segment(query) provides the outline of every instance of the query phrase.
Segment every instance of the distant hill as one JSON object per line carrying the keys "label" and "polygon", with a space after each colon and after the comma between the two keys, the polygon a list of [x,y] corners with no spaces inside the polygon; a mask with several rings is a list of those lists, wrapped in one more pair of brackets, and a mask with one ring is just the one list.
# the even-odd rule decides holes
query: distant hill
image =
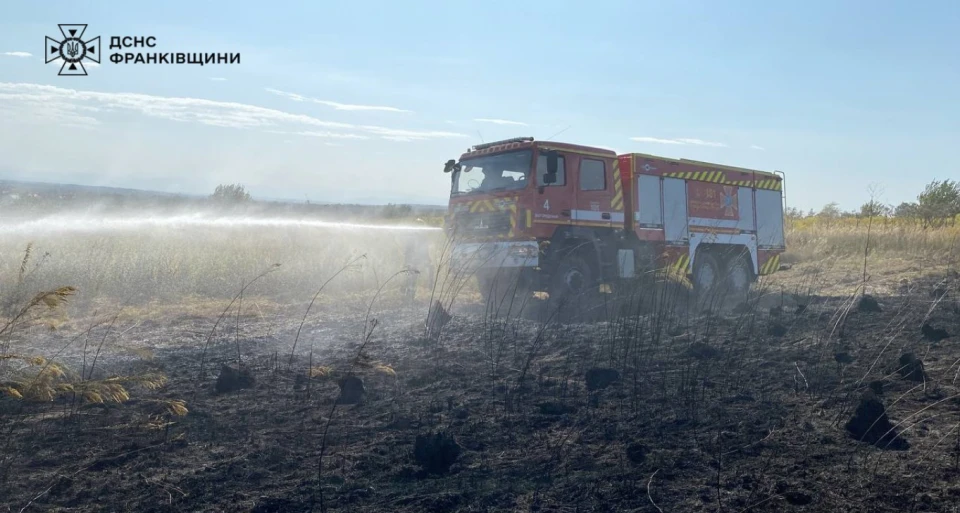
{"label": "distant hill", "polygon": [[200,198],[204,196],[175,193],[103,186],[93,186],[87,185],[7,180],[0,179],[0,194],[36,194],[46,196],[56,195],[97,196],[117,196],[183,198]]}
{"label": "distant hill", "polygon": [[[44,198],[96,199],[109,197],[116,198],[124,198],[176,200],[178,198],[185,200],[196,200],[205,199],[207,195],[177,193],[117,187],[26,181],[0,179],[0,197],[34,195]],[[383,206],[385,203],[363,201],[357,202],[346,202],[308,201],[312,205],[324,206],[345,205]],[[253,196],[256,201],[280,204],[302,205],[308,203],[306,200],[295,200],[287,198],[270,198]],[[447,209],[446,205],[408,203],[399,201],[394,204],[406,204],[419,211],[442,211]]]}

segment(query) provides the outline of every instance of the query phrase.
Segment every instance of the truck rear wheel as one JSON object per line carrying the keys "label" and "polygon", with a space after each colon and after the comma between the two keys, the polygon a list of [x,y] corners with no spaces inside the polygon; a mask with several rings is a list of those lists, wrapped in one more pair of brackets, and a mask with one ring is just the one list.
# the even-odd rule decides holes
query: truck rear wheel
{"label": "truck rear wheel", "polygon": [[730,260],[727,266],[725,280],[731,301],[738,303],[746,300],[749,294],[750,288],[754,278],[751,264],[746,254],[741,254]]}
{"label": "truck rear wheel", "polygon": [[720,292],[720,285],[722,281],[722,268],[717,258],[709,252],[701,252],[696,255],[693,274],[693,285],[698,307],[703,308],[711,303],[715,303],[719,300],[718,296]]}
{"label": "truck rear wheel", "polygon": [[747,299],[753,278],[752,269],[746,257],[742,255],[735,255],[721,263],[721,259],[715,254],[708,252],[701,252],[696,257],[694,268],[693,283],[699,307],[731,305],[739,304]]}

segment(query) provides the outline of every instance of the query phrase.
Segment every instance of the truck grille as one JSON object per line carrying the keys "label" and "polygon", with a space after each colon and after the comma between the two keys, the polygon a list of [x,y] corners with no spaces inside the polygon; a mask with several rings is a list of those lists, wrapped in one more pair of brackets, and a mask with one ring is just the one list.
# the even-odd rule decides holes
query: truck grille
{"label": "truck grille", "polygon": [[473,213],[465,212],[457,213],[455,217],[456,235],[463,237],[479,238],[500,236],[508,234],[511,227],[510,216],[510,212],[506,211],[501,211],[497,212]]}

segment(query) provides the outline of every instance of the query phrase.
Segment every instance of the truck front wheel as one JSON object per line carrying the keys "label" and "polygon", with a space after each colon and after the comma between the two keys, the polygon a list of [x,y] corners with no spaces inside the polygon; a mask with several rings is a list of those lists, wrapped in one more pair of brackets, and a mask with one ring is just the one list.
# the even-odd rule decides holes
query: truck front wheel
{"label": "truck front wheel", "polygon": [[562,322],[574,319],[589,319],[596,305],[599,284],[594,269],[581,257],[574,255],[568,255],[560,261],[553,273],[549,290],[550,302],[557,311],[557,320]]}

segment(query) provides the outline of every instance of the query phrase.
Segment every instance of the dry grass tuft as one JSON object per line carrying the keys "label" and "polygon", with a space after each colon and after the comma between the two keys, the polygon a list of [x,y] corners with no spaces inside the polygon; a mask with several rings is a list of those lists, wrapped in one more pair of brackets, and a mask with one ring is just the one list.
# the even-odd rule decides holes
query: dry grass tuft
{"label": "dry grass tuft", "polygon": [[333,367],[327,366],[314,366],[309,369],[309,378],[327,378],[331,376],[333,372]]}
{"label": "dry grass tuft", "polygon": [[179,417],[186,416],[189,410],[187,409],[185,401],[177,399],[153,399],[145,401],[154,404],[161,408],[162,412],[170,415]]}
{"label": "dry grass tuft", "polygon": [[32,305],[43,304],[52,309],[68,303],[68,298],[76,293],[77,289],[71,286],[65,286],[49,291],[38,293],[31,302]]}
{"label": "dry grass tuft", "polygon": [[377,372],[385,374],[394,377],[398,376],[396,372],[390,365],[378,362],[372,365],[372,369]]}

